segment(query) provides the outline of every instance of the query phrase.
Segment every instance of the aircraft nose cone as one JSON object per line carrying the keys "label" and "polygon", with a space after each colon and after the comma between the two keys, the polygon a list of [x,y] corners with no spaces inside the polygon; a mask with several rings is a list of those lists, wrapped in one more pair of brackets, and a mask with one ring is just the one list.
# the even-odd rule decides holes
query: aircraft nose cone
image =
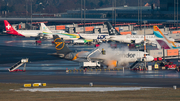
{"label": "aircraft nose cone", "polygon": [[154,57],[150,56],[146,56],[147,61],[153,61],[154,59]]}
{"label": "aircraft nose cone", "polygon": [[150,56],[150,61],[153,61],[154,59],[154,57]]}

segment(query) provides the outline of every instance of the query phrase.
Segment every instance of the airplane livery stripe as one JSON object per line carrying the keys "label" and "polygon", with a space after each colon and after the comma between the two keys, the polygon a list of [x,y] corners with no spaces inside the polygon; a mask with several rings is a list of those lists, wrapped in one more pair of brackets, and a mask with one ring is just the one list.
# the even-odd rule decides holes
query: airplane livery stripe
{"label": "airplane livery stripe", "polygon": [[161,32],[155,31],[153,31],[155,36],[159,38],[163,38],[163,36],[159,33]]}

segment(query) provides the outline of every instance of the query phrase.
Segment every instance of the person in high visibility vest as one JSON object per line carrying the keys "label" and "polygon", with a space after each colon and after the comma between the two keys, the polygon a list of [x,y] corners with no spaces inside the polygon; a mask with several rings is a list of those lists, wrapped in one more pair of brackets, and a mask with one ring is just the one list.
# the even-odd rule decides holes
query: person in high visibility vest
{"label": "person in high visibility vest", "polygon": [[101,52],[104,56],[106,54],[105,49],[104,51],[103,47]]}

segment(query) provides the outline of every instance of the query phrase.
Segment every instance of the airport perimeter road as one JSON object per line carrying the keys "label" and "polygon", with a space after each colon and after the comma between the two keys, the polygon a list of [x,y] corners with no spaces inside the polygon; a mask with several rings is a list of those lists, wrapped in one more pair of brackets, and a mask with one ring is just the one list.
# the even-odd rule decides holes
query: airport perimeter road
{"label": "airport perimeter road", "polygon": [[61,72],[57,73],[57,75],[48,75],[43,74],[43,72],[37,74],[39,75],[32,74],[34,75],[29,75],[28,71],[26,72],[20,72],[10,73],[6,72],[6,73],[1,72],[0,75],[0,82],[3,83],[38,83],[57,84],[87,84],[87,85],[91,82],[93,82],[94,85],[111,85],[134,86],[138,86],[157,87],[173,87],[173,85],[176,85],[178,87],[180,87],[180,79],[178,78],[117,78],[117,76],[97,75],[91,75],[73,74],[61,74]]}

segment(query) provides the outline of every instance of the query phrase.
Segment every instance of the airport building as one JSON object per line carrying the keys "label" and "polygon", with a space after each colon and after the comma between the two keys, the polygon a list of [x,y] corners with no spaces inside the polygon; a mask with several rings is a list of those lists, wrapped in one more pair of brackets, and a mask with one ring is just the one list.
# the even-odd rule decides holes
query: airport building
{"label": "airport building", "polygon": [[160,0],[160,7],[162,11],[174,11],[174,8],[176,11],[178,6],[178,10],[180,6],[178,5],[180,5],[179,2],[178,4],[179,0]]}
{"label": "airport building", "polygon": [[148,3],[142,6],[130,6],[126,5],[119,7],[100,8],[98,9],[86,9],[84,14],[84,10],[70,10],[65,13],[59,15],[63,18],[84,18],[84,16],[85,14],[85,18],[115,18],[115,15],[117,19],[125,19],[129,18],[134,19],[174,19],[174,8],[176,11],[178,6],[179,9],[179,2],[177,6],[177,1],[178,0],[173,1],[175,0],[160,0],[160,7],[154,4],[148,4]]}

